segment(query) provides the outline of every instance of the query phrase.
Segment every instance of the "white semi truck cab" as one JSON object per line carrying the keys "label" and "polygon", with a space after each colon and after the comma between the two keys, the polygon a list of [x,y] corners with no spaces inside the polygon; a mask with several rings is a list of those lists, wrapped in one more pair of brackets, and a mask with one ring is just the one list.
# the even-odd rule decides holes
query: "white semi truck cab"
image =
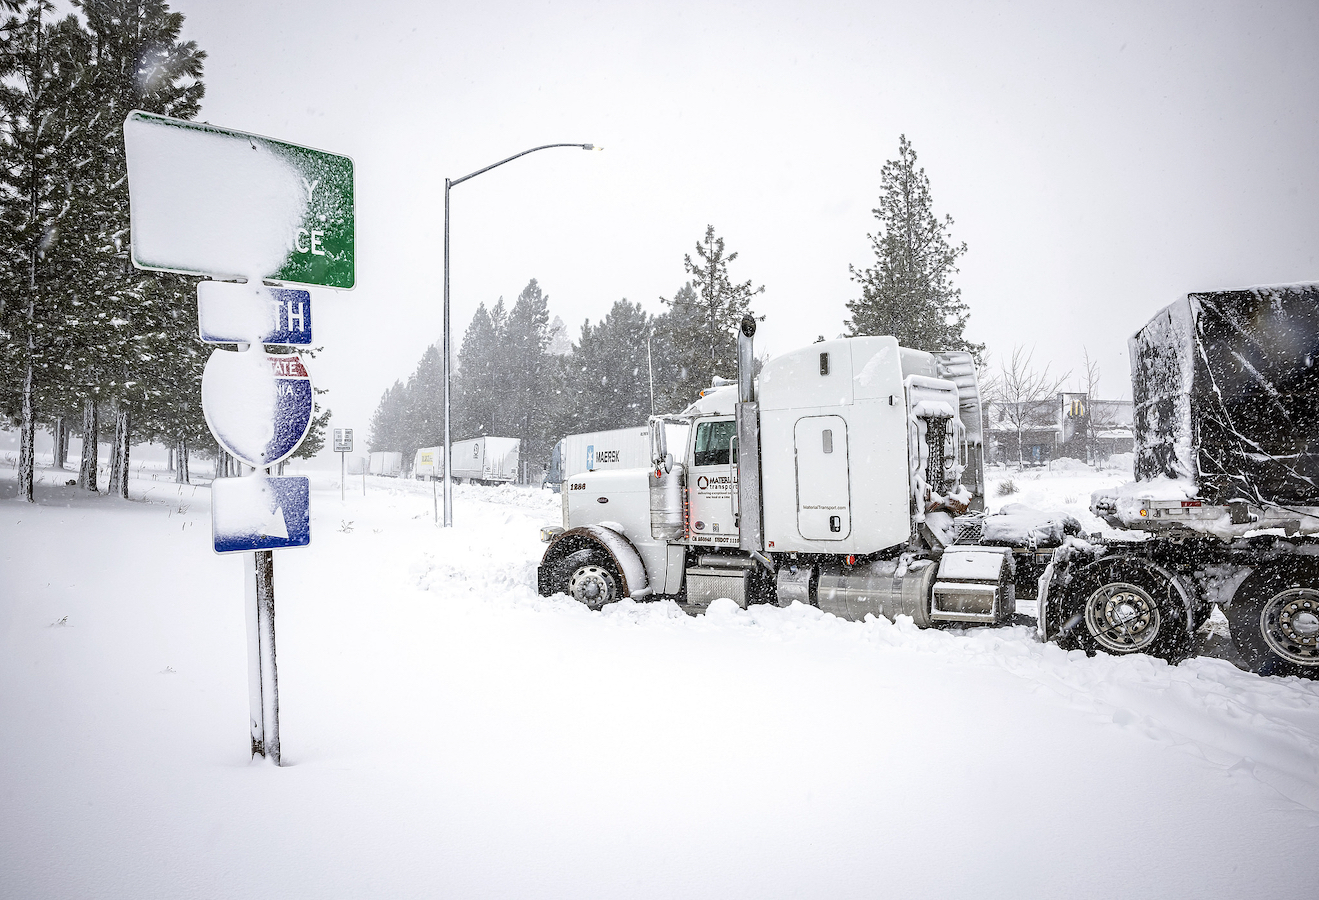
{"label": "white semi truck cab", "polygon": [[[906,614],[922,625],[938,621],[1000,623],[1015,613],[1012,550],[1008,547],[955,544],[957,516],[983,508],[984,479],[980,397],[973,360],[963,352],[930,353],[901,348],[893,337],[862,337],[823,341],[769,360],[752,381],[754,318],[744,318],[739,339],[738,384],[712,389],[680,415],[651,419],[651,468],[565,474],[562,528],[546,529],[549,545],[537,574],[541,593],[565,592],[594,608],[621,597],[672,596],[698,611],[721,597],[737,602],[810,603],[848,618]],[[667,446],[666,433],[686,434],[684,446]],[[686,429],[664,429],[665,422],[689,425]]]}

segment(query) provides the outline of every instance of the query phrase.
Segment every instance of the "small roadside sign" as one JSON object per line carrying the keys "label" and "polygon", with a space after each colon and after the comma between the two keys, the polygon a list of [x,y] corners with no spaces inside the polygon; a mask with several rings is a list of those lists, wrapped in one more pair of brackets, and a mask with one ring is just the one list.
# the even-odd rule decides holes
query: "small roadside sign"
{"label": "small roadside sign", "polygon": [[236,130],[134,110],[123,123],[131,195],[131,247],[133,263],[137,268],[232,278],[263,278],[280,282],[351,289],[355,286],[355,218],[354,167],[351,158]]}
{"label": "small roadside sign", "polygon": [[[310,427],[314,403],[312,384],[306,369],[297,354],[281,355],[263,354],[252,360],[251,353],[216,349],[204,368],[202,382],[203,412],[211,433],[225,450],[248,465],[258,468],[273,466],[291,455],[305,437]],[[263,361],[273,375],[273,394],[270,376],[251,367],[263,365]]]}
{"label": "small roadside sign", "polygon": [[333,430],[333,438],[334,452],[349,453],[353,452],[354,448],[353,429],[349,428],[337,428]]}
{"label": "small roadside sign", "polygon": [[311,293],[301,289],[271,288],[229,282],[203,281],[198,284],[198,323],[200,340],[207,343],[258,343],[284,345],[310,345],[312,341]]}
{"label": "small roadside sign", "polygon": [[309,479],[301,476],[218,478],[212,484],[213,543],[215,552],[220,554],[301,547],[310,544],[309,509]]}

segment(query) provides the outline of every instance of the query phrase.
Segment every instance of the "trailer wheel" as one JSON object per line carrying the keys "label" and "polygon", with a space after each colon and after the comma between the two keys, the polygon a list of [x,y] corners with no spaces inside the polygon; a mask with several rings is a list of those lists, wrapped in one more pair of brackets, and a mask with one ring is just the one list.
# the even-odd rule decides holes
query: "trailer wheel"
{"label": "trailer wheel", "polygon": [[621,598],[621,580],[612,563],[605,554],[591,549],[583,549],[570,554],[557,564],[555,587],[593,610],[599,610],[605,605]]}
{"label": "trailer wheel", "polygon": [[1319,678],[1319,565],[1299,560],[1290,560],[1258,569],[1241,584],[1226,611],[1233,642],[1252,672],[1264,675],[1293,675],[1313,679]]}
{"label": "trailer wheel", "polygon": [[1091,655],[1100,652],[1116,655],[1145,653],[1176,664],[1190,655],[1192,642],[1182,601],[1171,582],[1156,572],[1130,560],[1098,562],[1085,571],[1069,595],[1062,617],[1063,625],[1058,643],[1069,649],[1082,649]]}

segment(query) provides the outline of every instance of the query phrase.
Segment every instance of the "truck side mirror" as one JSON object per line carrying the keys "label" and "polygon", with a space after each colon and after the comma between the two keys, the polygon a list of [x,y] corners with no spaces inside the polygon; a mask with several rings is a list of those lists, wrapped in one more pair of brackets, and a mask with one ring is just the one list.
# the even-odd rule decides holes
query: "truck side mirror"
{"label": "truck side mirror", "polygon": [[672,458],[668,451],[664,422],[659,417],[651,417],[650,424],[651,463],[653,467],[658,468],[663,467],[667,472],[672,468]]}

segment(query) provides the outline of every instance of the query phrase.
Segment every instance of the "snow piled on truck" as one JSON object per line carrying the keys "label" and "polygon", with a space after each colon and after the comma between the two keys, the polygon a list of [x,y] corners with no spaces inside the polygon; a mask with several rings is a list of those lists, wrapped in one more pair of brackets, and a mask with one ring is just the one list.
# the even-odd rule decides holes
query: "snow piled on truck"
{"label": "snow piled on truck", "polygon": [[986,516],[981,523],[981,542],[988,544],[1032,548],[1048,548],[1060,546],[1067,535],[1080,535],[1082,528],[1080,522],[1072,515],[1044,512],[1022,503],[1004,505],[997,513]]}

